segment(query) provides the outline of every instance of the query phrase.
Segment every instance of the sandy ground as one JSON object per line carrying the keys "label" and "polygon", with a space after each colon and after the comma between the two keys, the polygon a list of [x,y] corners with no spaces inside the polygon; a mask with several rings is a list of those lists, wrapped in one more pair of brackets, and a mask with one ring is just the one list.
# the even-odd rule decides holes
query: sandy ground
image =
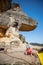
{"label": "sandy ground", "polygon": [[29,45],[30,47],[38,50],[42,48],[43,48],[43,46],[31,45]]}

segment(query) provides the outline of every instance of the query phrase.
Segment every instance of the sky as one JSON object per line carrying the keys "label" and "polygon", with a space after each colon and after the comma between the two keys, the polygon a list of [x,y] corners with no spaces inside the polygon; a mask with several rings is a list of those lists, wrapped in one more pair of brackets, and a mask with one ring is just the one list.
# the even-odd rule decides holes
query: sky
{"label": "sky", "polygon": [[24,36],[25,36],[26,41],[30,43],[31,42],[39,43],[43,43],[43,0],[13,0],[11,1],[19,4],[20,4],[22,11],[27,14],[27,16],[32,18],[38,22],[37,28],[32,31],[24,32],[18,32],[21,34]]}

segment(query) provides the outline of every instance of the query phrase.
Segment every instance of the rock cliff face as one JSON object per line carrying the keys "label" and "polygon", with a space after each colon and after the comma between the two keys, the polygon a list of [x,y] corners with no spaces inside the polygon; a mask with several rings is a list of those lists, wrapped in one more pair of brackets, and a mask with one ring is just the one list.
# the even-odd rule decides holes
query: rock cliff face
{"label": "rock cliff face", "polygon": [[[1,15],[3,15],[1,13],[10,9],[11,7],[11,1],[13,0],[0,0],[0,16]],[[6,28],[5,30],[6,26],[2,26],[0,25],[0,37],[1,37],[5,36]],[[0,21],[1,21],[0,23],[2,23],[2,25],[4,20],[3,19],[3,16],[2,19],[3,21],[2,21],[1,20],[1,16],[0,17]]]}
{"label": "rock cliff face", "polygon": [[[1,51],[5,53],[1,53],[0,56],[0,64],[3,64],[10,63],[10,64],[14,63],[14,65],[30,65],[32,65],[28,63],[28,64],[27,63],[25,64],[24,61],[27,62],[25,61],[29,62],[32,60],[29,60],[30,57],[33,61],[34,58],[33,57],[31,58],[29,55],[29,59],[28,56],[26,56],[25,57],[24,52],[26,49],[26,43],[23,44],[24,41],[25,43],[25,39],[24,36],[20,35],[20,40],[19,37],[19,32],[17,31],[28,31],[32,30],[36,28],[37,24],[33,19],[26,17],[28,16],[24,14],[21,10],[19,5],[17,4],[12,5],[12,9],[11,6],[11,0],[0,0],[0,53]],[[22,59],[21,62],[24,58],[23,64],[19,63],[21,64],[18,64],[18,60],[19,62],[21,58]],[[34,61],[31,62],[33,63]],[[37,65],[37,64],[33,64],[36,65]],[[8,56],[7,54],[8,52]],[[11,57],[12,55],[12,59]],[[12,54],[12,52],[13,52],[13,53]],[[10,56],[10,57],[9,58],[9,56]],[[14,56],[15,56],[15,57],[14,58]],[[15,60],[15,58],[16,58],[16,59]],[[19,58],[20,58],[20,59],[19,60]],[[35,61],[36,61],[36,60],[35,59]],[[40,64],[38,64],[38,65],[39,65]]]}
{"label": "rock cliff face", "polygon": [[[37,22],[31,18],[27,17],[27,15],[23,13],[19,5],[20,4],[14,3],[11,7],[11,0],[0,0],[0,37],[5,36],[6,31],[9,27],[10,26],[14,26],[15,28],[15,22],[19,23],[18,24],[17,29],[18,27],[19,31],[30,31],[35,29],[37,25]],[[2,11],[3,11],[3,12],[2,13]],[[4,11],[5,11],[5,12],[4,13]]]}
{"label": "rock cliff face", "polygon": [[[14,3],[14,5],[12,6],[12,8],[11,8],[11,0],[0,0],[0,43],[3,43],[4,42],[6,44],[6,43],[9,43],[10,44],[10,42],[13,42],[18,40],[18,43],[20,41],[20,44],[21,42],[25,42],[25,38],[24,37],[21,37],[21,40],[19,39],[19,34],[18,31],[29,31],[35,29],[36,26],[37,26],[37,23],[32,19],[31,18],[27,17],[27,15],[23,13],[19,5],[17,3]],[[1,6],[2,5],[2,6]],[[6,11],[5,10],[6,10]],[[3,11],[3,12],[2,11]],[[4,11],[5,11],[5,12]],[[2,12],[2,13],[1,13]],[[22,40],[22,41],[21,41]],[[13,44],[13,43],[12,44]]]}
{"label": "rock cliff face", "polygon": [[0,12],[2,12],[7,10],[11,8],[11,1],[13,0],[0,0]]}

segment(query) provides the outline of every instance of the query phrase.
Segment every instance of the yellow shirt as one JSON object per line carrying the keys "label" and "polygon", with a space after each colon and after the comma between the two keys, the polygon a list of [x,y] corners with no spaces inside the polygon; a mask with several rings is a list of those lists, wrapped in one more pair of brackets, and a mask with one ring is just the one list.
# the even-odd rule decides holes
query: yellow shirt
{"label": "yellow shirt", "polygon": [[38,56],[42,65],[43,65],[43,52],[39,52],[41,53],[37,53]]}

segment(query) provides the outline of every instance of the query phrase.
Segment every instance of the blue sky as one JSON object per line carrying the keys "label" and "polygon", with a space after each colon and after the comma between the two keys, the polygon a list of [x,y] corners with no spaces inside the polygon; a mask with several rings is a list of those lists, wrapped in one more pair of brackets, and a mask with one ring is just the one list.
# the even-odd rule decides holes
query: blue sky
{"label": "blue sky", "polygon": [[38,23],[38,25],[36,29],[32,31],[26,32],[19,32],[24,36],[25,36],[26,41],[30,42],[34,42],[43,43],[43,0],[13,0],[13,2],[19,3],[23,12],[27,14],[27,16],[32,18],[36,20]]}

